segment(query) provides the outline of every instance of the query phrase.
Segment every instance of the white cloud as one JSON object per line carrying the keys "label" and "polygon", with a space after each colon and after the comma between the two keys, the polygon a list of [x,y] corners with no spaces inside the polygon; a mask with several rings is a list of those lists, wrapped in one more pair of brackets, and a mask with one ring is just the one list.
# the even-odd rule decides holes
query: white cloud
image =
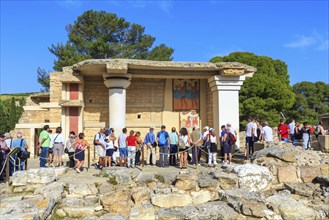
{"label": "white cloud", "polygon": [[303,35],[301,36],[296,36],[294,41],[284,44],[284,47],[291,48],[311,48],[315,50],[328,50],[329,48],[328,38],[328,34],[326,34],[327,37],[324,36],[315,31],[310,35],[308,36]]}

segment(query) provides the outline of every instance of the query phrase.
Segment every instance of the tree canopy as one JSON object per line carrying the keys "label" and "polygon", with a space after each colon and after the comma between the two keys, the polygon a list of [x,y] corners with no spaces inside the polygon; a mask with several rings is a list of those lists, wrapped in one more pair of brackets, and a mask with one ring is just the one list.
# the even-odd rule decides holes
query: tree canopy
{"label": "tree canopy", "polygon": [[299,121],[307,121],[314,124],[318,122],[318,119],[321,114],[329,113],[329,85],[323,82],[308,82],[305,81],[297,83],[293,86],[293,92],[297,95],[292,109],[290,113],[290,116]]}
{"label": "tree canopy", "polygon": [[145,28],[139,24],[127,22],[124,17],[119,17],[115,14],[101,11],[88,10],[76,19],[73,24],[69,24],[66,28],[68,35],[68,41],[64,43],[53,44],[49,47],[49,51],[55,55],[57,59],[54,62],[54,70],[61,71],[62,67],[71,65],[78,62],[88,59],[126,58],[133,59],[159,60],[168,61],[173,59],[172,55],[175,50],[163,44],[153,47],[155,41],[155,37],[144,33]]}
{"label": "tree canopy", "polygon": [[246,80],[241,88],[239,97],[240,105],[240,120],[243,127],[246,123],[246,119],[250,116],[256,117],[259,120],[267,120],[271,126],[275,126],[278,124],[281,117],[280,112],[286,113],[294,105],[295,96],[290,85],[289,77],[288,73],[287,66],[282,60],[275,60],[266,56],[258,56],[252,53],[246,52],[235,52],[223,57],[215,57],[211,59],[211,62],[240,62],[257,68],[257,71],[252,78]]}
{"label": "tree canopy", "polygon": [[14,129],[16,124],[17,122],[18,124],[19,119],[23,112],[23,107],[25,103],[25,98],[23,97],[12,97],[10,98],[0,98],[0,116],[1,120],[0,127],[0,132],[8,132]]}

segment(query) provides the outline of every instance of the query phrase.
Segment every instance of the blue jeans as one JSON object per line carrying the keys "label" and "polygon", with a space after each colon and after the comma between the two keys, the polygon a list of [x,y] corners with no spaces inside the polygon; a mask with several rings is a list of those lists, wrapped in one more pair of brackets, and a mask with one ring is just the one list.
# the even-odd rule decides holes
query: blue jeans
{"label": "blue jeans", "polygon": [[[192,149],[192,163],[195,164],[196,164],[196,154],[195,156],[197,146],[193,146]],[[200,162],[201,154],[201,150],[199,147],[197,151],[198,155],[198,165]]]}
{"label": "blue jeans", "polygon": [[49,147],[42,147],[40,158],[40,167],[46,167],[46,164],[48,155]]}
{"label": "blue jeans", "polygon": [[161,167],[161,166],[163,167],[168,165],[168,145],[164,146],[159,146],[160,150],[159,166]]}

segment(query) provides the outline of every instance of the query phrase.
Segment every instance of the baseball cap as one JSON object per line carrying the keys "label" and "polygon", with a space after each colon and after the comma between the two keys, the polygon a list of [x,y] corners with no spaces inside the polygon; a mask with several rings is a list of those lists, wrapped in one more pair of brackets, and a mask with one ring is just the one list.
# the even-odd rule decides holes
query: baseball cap
{"label": "baseball cap", "polygon": [[209,126],[205,126],[204,129],[209,130]]}
{"label": "baseball cap", "polygon": [[199,129],[199,126],[195,126],[194,128],[195,130]]}

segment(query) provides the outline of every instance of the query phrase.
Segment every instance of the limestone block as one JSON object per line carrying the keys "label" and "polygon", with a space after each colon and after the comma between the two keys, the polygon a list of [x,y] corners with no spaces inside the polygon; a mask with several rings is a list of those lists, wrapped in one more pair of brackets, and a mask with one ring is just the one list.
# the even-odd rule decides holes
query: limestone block
{"label": "limestone block", "polygon": [[258,190],[262,190],[266,188],[272,180],[272,176],[268,168],[266,167],[259,166],[254,164],[245,164],[247,165],[242,165],[235,167],[233,171],[237,174],[239,183],[239,187],[244,188],[250,188]]}
{"label": "limestone block", "polygon": [[278,209],[278,213],[275,210],[276,214],[280,214],[283,219],[299,219],[302,215],[304,219],[315,219],[316,215],[315,211],[311,208],[306,206],[302,203],[288,196],[284,195],[277,194],[272,196],[271,196],[266,199],[267,203],[269,203],[273,206],[274,206]]}
{"label": "limestone block", "polygon": [[214,179],[209,175],[203,175],[198,178],[198,184],[200,188],[216,188],[218,185],[218,181]]}
{"label": "limestone block", "polygon": [[306,184],[300,183],[285,183],[284,186],[293,194],[294,194],[307,197],[311,197],[313,194],[313,193],[317,188],[314,184],[310,183]]}
{"label": "limestone block", "polygon": [[131,211],[130,218],[128,219],[133,220],[137,220],[144,219],[151,220],[155,220],[157,219],[155,213],[155,208],[150,204],[146,204],[148,205],[144,205],[139,208],[133,208]]}
{"label": "limestone block", "polygon": [[298,182],[297,171],[295,166],[289,165],[287,166],[278,166],[277,169],[277,177],[279,182],[282,183],[296,183]]}
{"label": "limestone block", "polygon": [[196,175],[186,174],[181,174],[176,177],[177,181],[175,185],[178,189],[185,190],[196,189],[198,177]]}
{"label": "limestone block", "polygon": [[28,176],[26,171],[18,171],[13,173],[12,177],[10,177],[10,181],[11,181],[13,186],[25,186],[27,183],[27,176]]}
{"label": "limestone block", "polygon": [[155,176],[154,173],[140,173],[137,178],[136,181],[138,183],[146,183],[151,182],[155,180]]}
{"label": "limestone block", "polygon": [[212,200],[212,196],[211,192],[210,192],[207,190],[201,190],[197,192],[191,192],[192,200],[193,205],[202,204]]}
{"label": "limestone block", "polygon": [[328,154],[329,150],[329,135],[319,135],[318,138],[319,143],[320,147],[320,150],[324,152],[327,152]]}
{"label": "limestone block", "polygon": [[323,175],[328,174],[329,174],[329,164],[321,164],[320,166],[320,170],[321,174],[325,174]]}
{"label": "limestone block", "polygon": [[64,207],[62,208],[63,210],[66,214],[66,216],[73,218],[82,218],[90,216],[92,216],[96,215],[96,213],[94,209],[94,206],[83,206],[79,207]]}
{"label": "limestone block", "polygon": [[96,188],[95,184],[80,183],[78,184],[74,183],[70,183],[69,186],[69,192],[71,197],[80,197],[90,195],[94,195],[98,193],[98,189]]}
{"label": "limestone block", "polygon": [[219,186],[220,188],[225,190],[233,188],[237,188],[238,186],[238,179],[237,175],[230,173],[216,172],[214,177],[218,179]]}
{"label": "limestone block", "polygon": [[31,169],[27,171],[23,171],[23,172],[27,172],[27,183],[32,184],[46,184],[52,182],[56,180],[56,174],[54,170],[55,169],[40,168],[38,169]]}
{"label": "limestone block", "polygon": [[35,189],[34,194],[42,194],[45,198],[52,197],[53,197],[56,203],[60,201],[62,197],[62,193],[64,192],[64,188],[61,183],[55,182],[48,184],[44,186]]}
{"label": "limestone block", "polygon": [[146,187],[137,187],[132,190],[132,198],[134,202],[137,207],[141,205],[143,203],[150,200],[151,196],[151,190]]}
{"label": "limestone block", "polygon": [[131,196],[130,192],[126,191],[118,191],[116,192],[112,192],[108,194],[101,197],[100,201],[103,206],[104,206],[104,210],[105,210],[111,213],[121,213],[127,215],[130,213],[131,206],[130,201],[131,203]]}
{"label": "limestone block", "polygon": [[263,142],[255,142],[254,145],[254,151],[258,151],[264,149],[265,147],[265,143]]}
{"label": "limestone block", "polygon": [[151,203],[156,206],[163,208],[178,207],[182,207],[187,206],[192,204],[192,198],[190,195],[186,194],[178,194],[174,193],[172,194],[159,194],[153,195],[151,199]]}
{"label": "limestone block", "polygon": [[199,220],[200,219],[226,219],[224,220],[233,219],[238,219],[238,213],[233,210],[235,209],[232,208],[226,203],[222,201],[217,201],[213,202],[210,202],[203,204],[197,206],[198,211],[197,215]]}
{"label": "limestone block", "polygon": [[309,183],[313,181],[317,176],[321,175],[320,168],[318,167],[302,166],[300,168],[300,172],[301,178],[304,183]]}

